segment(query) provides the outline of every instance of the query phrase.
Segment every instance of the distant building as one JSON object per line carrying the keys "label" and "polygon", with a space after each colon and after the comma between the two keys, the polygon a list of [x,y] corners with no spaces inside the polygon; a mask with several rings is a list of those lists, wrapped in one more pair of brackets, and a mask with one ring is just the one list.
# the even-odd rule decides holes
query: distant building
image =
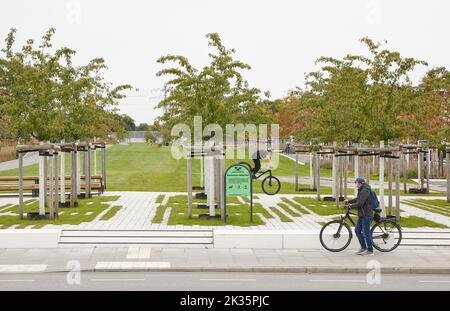
{"label": "distant building", "polygon": [[[163,142],[163,138],[159,131],[153,130],[151,131],[128,131],[128,137],[123,140],[122,142],[131,143],[145,143],[146,139],[145,138],[147,133],[152,133],[153,137],[155,137],[156,141],[154,142],[158,143],[162,143]],[[113,133],[112,137],[117,137],[116,133]]]}

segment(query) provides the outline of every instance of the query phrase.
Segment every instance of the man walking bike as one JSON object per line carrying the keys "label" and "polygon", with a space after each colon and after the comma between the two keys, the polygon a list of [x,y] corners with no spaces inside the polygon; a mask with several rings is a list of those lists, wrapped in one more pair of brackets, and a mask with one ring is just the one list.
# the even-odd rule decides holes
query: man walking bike
{"label": "man walking bike", "polygon": [[370,227],[374,214],[373,210],[370,204],[371,196],[371,188],[366,182],[364,178],[358,177],[355,181],[355,185],[358,190],[357,197],[353,199],[348,201],[350,209],[358,209],[358,220],[355,228],[355,232],[361,246],[361,249],[357,253],[358,255],[367,256],[373,256],[373,243],[371,234]]}

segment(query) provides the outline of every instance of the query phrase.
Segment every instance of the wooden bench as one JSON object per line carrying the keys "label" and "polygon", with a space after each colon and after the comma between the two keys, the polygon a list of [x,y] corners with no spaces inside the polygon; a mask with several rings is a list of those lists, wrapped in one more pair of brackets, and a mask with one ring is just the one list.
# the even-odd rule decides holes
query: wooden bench
{"label": "wooden bench", "polygon": [[[0,191],[19,191],[19,176],[7,176],[1,177],[0,175]],[[32,192],[32,196],[35,197],[39,195],[39,176],[24,176],[23,190]],[[97,190],[99,194],[104,192],[103,179],[101,175],[95,175],[91,177],[91,190]],[[86,189],[86,184],[87,183],[83,182],[79,185],[82,189]],[[71,184],[65,184],[65,189],[71,189]],[[71,180],[70,176],[65,176],[65,180]],[[85,175],[81,175],[81,179],[85,179]],[[18,182],[16,183],[5,183],[7,182]],[[59,189],[61,189],[59,182],[58,184]],[[30,183],[31,180],[35,183]],[[60,176],[58,180],[61,180]],[[97,179],[97,182],[93,181]]]}
{"label": "wooden bench", "polygon": [[[0,182],[5,181],[19,181],[19,177],[17,176],[0,176]],[[39,177],[37,176],[23,176],[23,180],[26,181],[35,181],[39,182]],[[101,175],[93,175],[92,177],[91,175],[91,180],[101,180],[103,179]],[[71,176],[70,175],[66,175],[65,178],[65,180],[70,180],[71,178]],[[85,175],[80,175],[81,179],[85,179]],[[58,178],[61,179],[61,177]]]}

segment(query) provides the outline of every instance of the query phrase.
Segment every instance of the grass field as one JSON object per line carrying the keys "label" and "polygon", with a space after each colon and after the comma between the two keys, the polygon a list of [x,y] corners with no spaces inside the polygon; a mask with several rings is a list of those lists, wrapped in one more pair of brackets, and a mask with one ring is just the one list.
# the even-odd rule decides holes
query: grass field
{"label": "grass field", "polygon": [[[75,225],[84,222],[90,222],[96,218],[100,213],[108,209],[111,205],[107,202],[112,202],[117,200],[119,196],[104,196],[100,197],[94,197],[90,199],[82,199],[78,200],[78,207],[74,208],[60,208],[60,214],[58,218],[53,220],[35,220],[19,219],[18,210],[19,209],[18,205],[11,205],[0,207],[0,213],[8,213],[5,215],[0,215],[0,229],[5,229],[13,225],[18,225],[18,228],[24,228],[28,226],[33,226],[33,228],[40,228],[47,224],[61,225],[64,224],[71,224]],[[39,205],[37,200],[32,199],[25,202],[24,213],[31,212],[39,212]],[[110,219],[113,216],[120,210],[121,206],[112,206],[103,217],[102,220]]]}
{"label": "grass field", "polygon": [[[237,198],[229,198],[227,206],[227,223],[225,223],[220,219],[198,219],[199,214],[208,214],[208,209],[200,209],[195,206],[201,201],[194,200],[193,211],[193,218],[188,218],[187,195],[177,195],[169,198],[166,206],[160,206],[158,209],[153,221],[157,220],[157,223],[160,223],[167,208],[170,208],[170,213],[168,221],[168,225],[189,225],[212,226],[223,226],[229,224],[242,227],[263,225],[264,221],[256,213],[260,213],[264,214],[267,213],[260,204],[255,203],[254,206],[253,222],[250,222],[250,210],[248,204],[243,204],[238,201]],[[218,209],[216,213],[221,213]]]}
{"label": "grass field", "polygon": [[431,212],[440,214],[445,216],[450,217],[450,203],[445,200],[435,199],[431,200],[425,199],[417,199],[413,200],[403,200],[402,202],[408,205],[424,210]]}
{"label": "grass field", "polygon": [[[186,191],[187,169],[187,163],[185,159],[176,160],[171,156],[171,147],[159,147],[146,144],[131,144],[127,145],[114,145],[107,149],[107,188],[111,191],[157,191],[159,192]],[[280,155],[278,168],[273,171],[274,175],[279,176],[295,176],[295,162]],[[194,184],[200,184],[200,165],[199,161],[194,160],[193,166],[194,176]],[[24,175],[38,175],[38,164],[24,167]],[[0,176],[18,176],[18,169],[0,171]],[[293,184],[284,183],[282,187],[282,192],[291,193],[294,189]],[[309,175],[309,167],[300,165],[299,169],[300,175],[306,176]],[[251,160],[227,159],[225,165],[228,166],[242,161],[251,162]],[[255,182],[255,192],[261,192],[260,179]],[[325,176],[330,176],[332,170],[324,169],[320,172]],[[70,162],[68,157],[66,157],[65,166],[69,173]],[[100,153],[98,153],[98,173],[100,172]]]}
{"label": "grass field", "polygon": [[[177,160],[171,156],[171,147],[159,147],[142,143],[143,144],[114,145],[107,149],[107,190],[114,191],[143,191],[166,192],[186,192],[187,164],[185,159]],[[274,176],[295,176],[295,162],[285,157],[280,155],[278,167],[273,172]],[[282,182],[280,193],[285,194],[301,193],[306,194],[313,194],[316,192],[308,191],[296,192],[294,183]],[[193,179],[194,185],[200,185],[200,160],[193,160]],[[38,175],[38,164],[24,167],[24,175]],[[252,163],[251,159],[226,159],[225,167],[243,161]],[[299,165],[299,176],[309,176],[309,165]],[[0,171],[0,176],[18,176],[18,169]],[[254,193],[261,193],[261,179],[254,180]],[[331,195],[331,187],[321,186],[321,195]],[[321,169],[321,177],[331,177],[331,169]],[[70,162],[67,155],[65,164],[66,172],[70,171]],[[97,155],[98,161],[98,173],[100,173],[100,151]],[[353,195],[354,190],[348,187],[347,194]],[[433,193],[425,196],[438,196],[445,195]],[[308,188],[310,185],[300,185],[301,188]]]}

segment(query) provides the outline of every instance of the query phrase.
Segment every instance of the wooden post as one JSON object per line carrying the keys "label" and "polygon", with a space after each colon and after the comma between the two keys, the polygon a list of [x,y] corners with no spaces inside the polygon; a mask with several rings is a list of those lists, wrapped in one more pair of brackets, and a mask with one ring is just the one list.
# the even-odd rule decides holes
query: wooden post
{"label": "wooden post", "polygon": [[310,172],[311,188],[310,188],[311,190],[314,189],[314,181],[313,174],[314,176],[313,171],[313,155],[311,151],[309,154],[309,160]]}
{"label": "wooden post", "polygon": [[315,156],[315,172],[316,182],[317,196],[317,200],[319,201],[321,200],[320,191],[320,153],[319,155],[316,151]]}
{"label": "wooden post", "polygon": [[76,157],[76,181],[77,185],[76,187],[77,197],[81,192],[81,167],[80,158],[81,154],[79,154],[78,149],[78,145],[75,147],[77,148]]}
{"label": "wooden post", "polygon": [[366,162],[366,180],[367,184],[370,184],[370,160],[369,158]]}
{"label": "wooden post", "polygon": [[[359,155],[355,155],[354,160],[354,177],[355,179],[359,177]],[[355,186],[354,194],[356,198],[358,190],[357,190]]]}
{"label": "wooden post", "polygon": [[396,184],[396,200],[395,204],[396,212],[396,221],[399,221],[400,219],[400,184],[401,166],[401,154],[399,154],[399,158],[397,160],[397,165]]}
{"label": "wooden post", "polygon": [[[382,216],[385,217],[386,215],[385,207],[384,194],[384,159],[380,154],[379,159],[379,195],[380,207],[382,210]],[[384,148],[384,141],[380,141],[380,148]]]}
{"label": "wooden post", "polygon": [[337,162],[336,159],[335,154],[332,154],[332,197],[336,198],[335,197],[337,196],[336,185],[336,168],[337,170],[336,163]]}
{"label": "wooden post", "polygon": [[299,189],[299,175],[298,177],[299,171],[298,173],[299,168],[298,167],[299,165],[298,160],[299,162],[298,156],[298,152],[295,152],[295,191],[298,191]]}
{"label": "wooden post", "polygon": [[446,151],[446,170],[447,188],[447,202],[450,202],[450,148],[447,148]]}
{"label": "wooden post", "polygon": [[345,157],[344,162],[344,198],[346,201],[347,197],[347,176],[348,166],[349,158],[347,157]]}
{"label": "wooden post", "polygon": [[23,197],[23,154],[21,151],[19,154],[19,213],[20,219],[23,219],[24,202]]}
{"label": "wooden post", "polygon": [[85,163],[86,168],[85,175],[85,194],[86,198],[90,198],[91,196],[91,163],[90,146],[87,146],[87,150],[85,152]]}
{"label": "wooden post", "polygon": [[221,217],[224,222],[226,221],[225,197],[224,180],[224,171],[225,173],[224,165],[225,161],[224,159],[225,155],[221,154],[219,157],[219,174],[218,178],[219,184],[219,205],[221,212]]}
{"label": "wooden post", "polygon": [[208,186],[207,199],[207,203],[209,207],[209,216],[214,217],[215,215],[215,201],[214,172],[214,156],[209,156],[205,158],[206,162],[207,163],[205,163],[208,169],[207,176],[208,174]]}
{"label": "wooden post", "polygon": [[65,152],[62,152],[61,150],[60,156],[61,160],[60,163],[61,167],[60,169],[61,173],[60,182],[60,195],[60,202],[64,204],[65,202]]}
{"label": "wooden post", "polygon": [[191,155],[187,155],[187,182],[188,202],[188,217],[191,218],[192,218],[192,173],[192,159]]}
{"label": "wooden post", "polygon": [[39,214],[41,215],[45,215],[46,195],[46,176],[45,172],[46,164],[45,166],[46,160],[44,155],[39,155]]}
{"label": "wooden post", "polygon": [[54,154],[48,156],[49,166],[49,217],[50,219],[54,219],[54,178],[53,161],[53,158]]}
{"label": "wooden post", "polygon": [[388,158],[388,215],[391,216],[392,214],[392,176],[393,172],[392,165],[392,158]]}
{"label": "wooden post", "polygon": [[418,156],[418,182],[420,186],[420,189],[423,189],[424,187],[422,172],[423,168],[423,154],[422,149],[419,149]]}
{"label": "wooden post", "polygon": [[107,182],[106,167],[107,163],[106,156],[106,145],[105,145],[102,151],[102,175],[103,185],[106,190],[107,187]]}
{"label": "wooden post", "polygon": [[77,154],[76,147],[70,152],[71,158],[71,186],[70,203],[70,207],[75,207],[75,205],[77,194],[77,169],[76,164],[77,166],[77,159],[76,161]]}
{"label": "wooden post", "polygon": [[203,188],[204,188],[204,161],[203,157],[200,157],[200,187]]}
{"label": "wooden post", "polygon": [[[55,178],[54,187],[55,188],[54,195],[54,206],[55,204],[54,212],[56,216],[57,217],[58,217],[59,209],[59,191],[58,193],[59,185],[59,176],[58,171],[59,173],[58,162],[58,154],[55,154],[54,157],[54,176],[55,174],[54,180]],[[61,176],[61,180],[64,180],[64,177],[66,176]]]}
{"label": "wooden post", "polygon": [[426,193],[429,193],[430,191],[430,182],[431,164],[431,149],[429,148],[427,149],[426,158],[427,162],[426,167],[427,165],[426,176]]}
{"label": "wooden post", "polygon": [[337,209],[339,207],[340,193],[340,181],[339,183],[340,177],[340,167],[341,157],[336,157],[335,154],[334,153],[333,158],[336,159],[335,164],[336,164],[335,173],[335,201]]}
{"label": "wooden post", "polygon": [[403,176],[404,180],[403,183],[404,193],[407,194],[407,166],[406,159],[405,159],[407,155],[403,154],[401,159],[403,168]]}
{"label": "wooden post", "polygon": [[94,175],[97,175],[97,151],[96,153],[97,149],[96,146],[93,151],[94,163]]}

